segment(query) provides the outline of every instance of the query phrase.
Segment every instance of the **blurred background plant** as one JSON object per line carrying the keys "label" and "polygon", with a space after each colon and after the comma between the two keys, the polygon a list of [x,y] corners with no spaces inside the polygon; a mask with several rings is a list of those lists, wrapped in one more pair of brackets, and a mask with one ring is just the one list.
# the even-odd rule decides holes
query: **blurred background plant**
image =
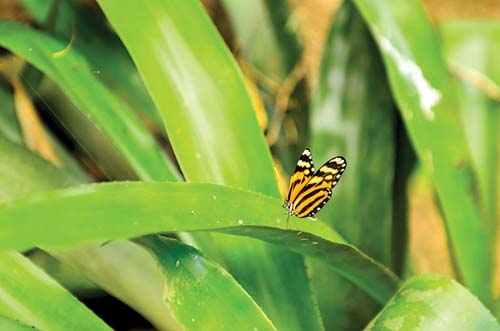
{"label": "blurred background plant", "polygon": [[[0,0],[0,199],[5,203],[0,209],[0,325],[7,330],[154,330],[500,330],[500,257],[498,217],[500,94],[500,5],[493,1],[315,1],[149,0],[145,2],[45,0]],[[291,218],[291,229],[285,229],[285,212],[279,206],[298,157],[305,147],[311,147],[316,166],[337,155],[345,156],[349,166],[330,203],[318,214],[319,222]]]}

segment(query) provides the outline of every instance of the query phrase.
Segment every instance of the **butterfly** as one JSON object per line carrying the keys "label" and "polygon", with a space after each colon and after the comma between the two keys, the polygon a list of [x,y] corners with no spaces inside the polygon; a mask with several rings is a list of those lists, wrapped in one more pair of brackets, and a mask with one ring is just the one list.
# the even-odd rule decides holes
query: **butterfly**
{"label": "butterfly", "polygon": [[288,226],[288,217],[293,214],[300,218],[309,217],[311,218],[328,202],[332,195],[332,190],[337,184],[347,165],[346,160],[341,156],[337,156],[331,159],[321,166],[318,171],[314,172],[314,166],[310,150],[306,148],[301,155],[298,161],[295,171],[290,180],[290,186],[288,195],[286,199],[283,203],[283,207],[287,207],[287,228]]}

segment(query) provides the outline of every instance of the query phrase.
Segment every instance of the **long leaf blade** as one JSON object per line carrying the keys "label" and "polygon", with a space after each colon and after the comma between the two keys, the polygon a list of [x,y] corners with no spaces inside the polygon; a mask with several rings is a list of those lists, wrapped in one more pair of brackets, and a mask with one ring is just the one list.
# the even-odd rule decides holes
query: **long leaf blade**
{"label": "long leaf blade", "polygon": [[112,329],[102,321],[54,280],[47,275],[40,269],[19,253],[15,252],[0,252],[0,314],[33,326],[42,330],[66,330],[70,329],[101,330],[108,331]]}
{"label": "long leaf blade", "polygon": [[[397,278],[383,266],[347,243],[326,225],[320,222],[306,222],[296,219],[292,220],[295,230],[285,229],[286,217],[277,199],[263,195],[211,184],[177,183],[130,183],[117,183],[95,184],[36,194],[4,203],[0,208],[0,249],[23,249],[35,246],[47,248],[60,248],[132,237],[155,232],[212,231],[246,236],[276,244],[306,256],[321,259],[382,303],[391,296],[397,284]],[[102,222],[102,217],[106,217],[106,222]],[[65,218],[64,224],[58,221]]]}
{"label": "long leaf blade", "polygon": [[277,331],[259,307],[227,271],[195,249],[177,241],[156,236],[149,236],[134,240],[144,247],[155,259],[162,273],[166,287],[163,297],[186,330],[245,330],[266,330]]}
{"label": "long leaf blade", "polygon": [[[253,111],[250,97],[235,61],[198,1],[149,1],[145,3],[102,0],[99,4],[129,51],[150,92],[162,116],[171,143],[184,175],[188,181],[218,183],[263,193],[277,197],[278,192],[269,152]],[[302,257],[287,252],[282,249],[254,241],[238,239],[218,234],[214,237],[218,250],[207,243],[206,236],[197,241],[198,247],[211,256],[222,255],[221,264],[226,265],[233,275],[263,309],[278,329],[295,330],[322,330],[322,325],[309,286],[308,277]],[[259,277],[259,273],[268,275],[264,281]],[[283,268],[293,271],[283,274]],[[136,17],[133,25],[129,17]],[[294,286],[286,287],[287,282]]]}
{"label": "long leaf blade", "polygon": [[[432,173],[438,195],[446,217],[447,227],[456,259],[459,273],[463,278],[466,285],[488,305],[492,305],[491,286],[492,277],[491,262],[491,242],[486,233],[477,202],[477,190],[466,137],[460,117],[456,86],[447,69],[441,54],[437,39],[419,1],[402,1],[386,0],[379,2],[356,0],[355,3],[366,21],[382,53],[392,90],[420,162]],[[420,45],[426,45],[424,50]]]}
{"label": "long leaf blade", "polygon": [[175,180],[176,176],[165,156],[150,134],[124,103],[110,92],[94,76],[88,65],[87,61],[75,49],[69,49],[61,56],[57,55],[60,51],[65,49],[66,45],[56,39],[13,21],[0,21],[0,45],[25,59],[55,82],[80,110],[85,114],[103,131],[129,162],[140,177],[145,179],[168,180]]}
{"label": "long leaf blade", "polygon": [[[395,135],[394,130],[395,112],[380,55],[365,23],[352,2],[346,1],[337,11],[324,49],[319,79],[311,112],[311,145],[314,158],[318,165],[336,155],[344,155],[349,163],[340,185],[336,188],[331,202],[323,209],[321,216],[347,239],[361,249],[384,263],[389,263],[392,199],[392,186],[394,174]],[[313,265],[315,271],[313,280],[325,323],[329,329],[360,329],[369,321],[380,307],[340,278],[333,275],[319,262]],[[360,307],[359,301],[366,303]]]}

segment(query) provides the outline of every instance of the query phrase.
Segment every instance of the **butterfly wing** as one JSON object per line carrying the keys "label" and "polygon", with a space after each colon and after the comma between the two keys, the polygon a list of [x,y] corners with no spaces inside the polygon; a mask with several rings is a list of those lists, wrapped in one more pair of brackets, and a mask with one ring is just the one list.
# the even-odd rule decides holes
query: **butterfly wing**
{"label": "butterfly wing", "polygon": [[294,214],[300,218],[313,216],[328,202],[331,197],[333,188],[338,182],[347,165],[345,158],[338,156],[331,159],[322,166],[319,169],[306,184],[302,186],[294,201],[295,205]]}
{"label": "butterfly wing", "polygon": [[286,201],[292,205],[300,192],[309,181],[312,177],[314,173],[314,166],[310,149],[306,148],[301,155],[297,163],[296,169],[291,177],[290,182],[290,186],[288,196]]}

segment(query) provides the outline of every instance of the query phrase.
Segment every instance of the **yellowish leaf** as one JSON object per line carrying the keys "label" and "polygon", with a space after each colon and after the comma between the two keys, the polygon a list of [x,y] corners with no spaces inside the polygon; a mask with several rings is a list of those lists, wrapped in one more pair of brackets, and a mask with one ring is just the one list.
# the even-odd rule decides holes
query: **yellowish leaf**
{"label": "yellowish leaf", "polygon": [[62,165],[51,145],[51,144],[36,110],[31,99],[23,86],[18,79],[14,79],[12,83],[14,90],[14,99],[17,116],[21,127],[25,143],[32,150],[56,166],[61,167]]}

